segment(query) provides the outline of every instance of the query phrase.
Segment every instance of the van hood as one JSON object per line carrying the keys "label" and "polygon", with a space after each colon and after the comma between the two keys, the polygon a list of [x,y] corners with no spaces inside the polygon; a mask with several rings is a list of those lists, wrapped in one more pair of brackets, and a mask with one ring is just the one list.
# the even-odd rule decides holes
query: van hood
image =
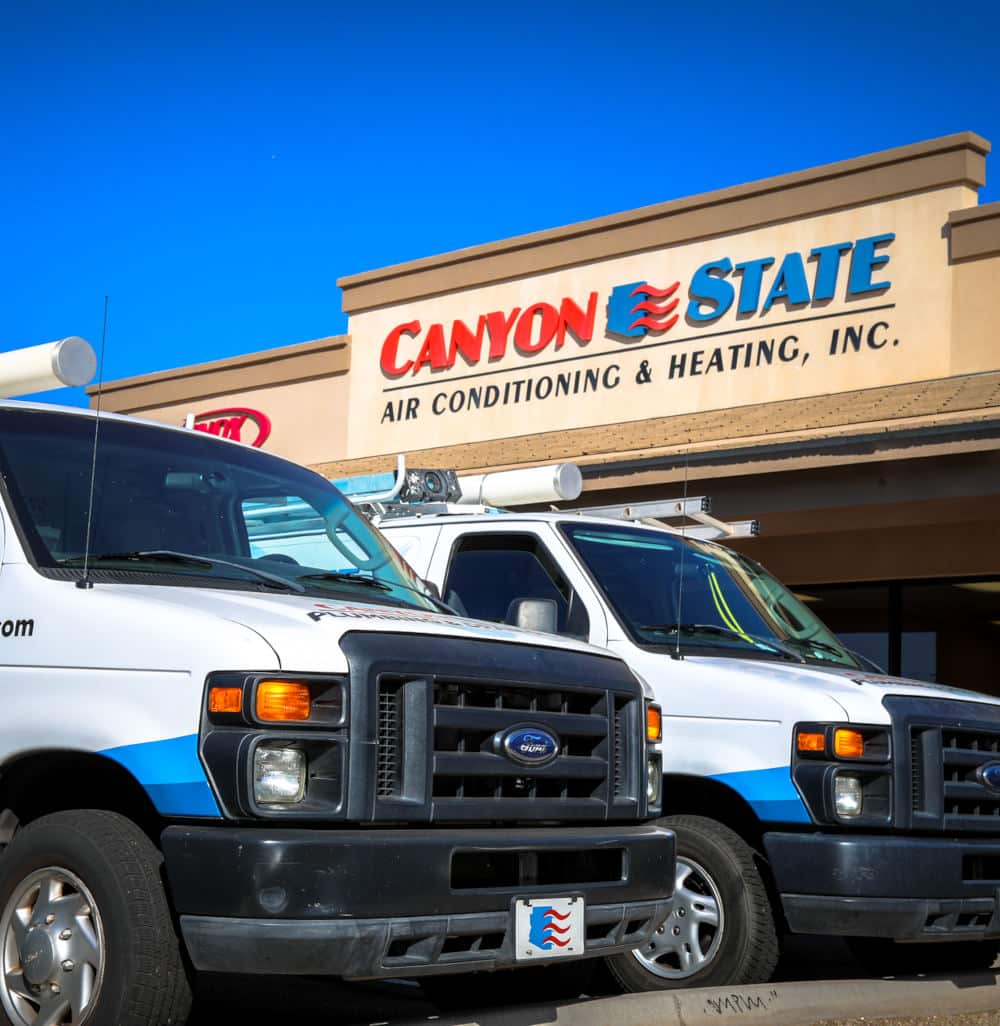
{"label": "van hood", "polygon": [[851,722],[884,723],[890,719],[882,701],[886,696],[896,696],[943,699],[1000,705],[1000,698],[965,689],[842,667],[831,667],[762,660],[740,660],[723,657],[701,658],[692,656],[692,661],[703,663],[711,662],[719,672],[739,672],[748,687],[766,689],[769,681],[772,685],[780,684],[784,688],[806,688],[821,692],[838,704]]}
{"label": "van hood", "polygon": [[271,646],[284,670],[345,672],[348,664],[338,642],[345,633],[357,631],[418,634],[459,637],[584,652],[606,658],[615,658],[611,653],[579,641],[503,625],[417,609],[376,604],[354,599],[345,602],[336,598],[282,594],[278,595],[205,588],[184,588],[153,586],[130,586],[122,591],[136,598],[141,589],[143,602],[151,601],[239,624],[253,631]]}

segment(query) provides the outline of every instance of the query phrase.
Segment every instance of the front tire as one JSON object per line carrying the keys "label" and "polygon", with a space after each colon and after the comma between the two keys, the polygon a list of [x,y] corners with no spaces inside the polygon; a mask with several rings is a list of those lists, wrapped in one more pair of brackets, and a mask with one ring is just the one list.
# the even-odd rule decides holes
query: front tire
{"label": "front tire", "polygon": [[695,816],[675,816],[659,821],[675,832],[677,840],[677,870],[674,907],[670,917],[644,948],[607,958],[608,970],[622,989],[631,992],[756,983],[769,980],[778,961],[778,944],[773,912],[751,848],[734,831],[711,819]]}
{"label": "front tire", "polygon": [[73,810],[42,817],[19,831],[0,856],[0,1010],[10,1026],[53,1026],[64,1023],[82,1026],[183,1026],[192,1002],[187,977],[160,877],[162,858],[156,848],[135,824],[117,813],[95,810]]}

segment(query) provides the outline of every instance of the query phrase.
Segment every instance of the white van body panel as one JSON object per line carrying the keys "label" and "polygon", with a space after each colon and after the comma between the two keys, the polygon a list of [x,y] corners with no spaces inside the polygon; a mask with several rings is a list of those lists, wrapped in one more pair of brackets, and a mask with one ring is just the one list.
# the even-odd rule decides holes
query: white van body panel
{"label": "white van body panel", "polygon": [[[476,535],[532,535],[544,545],[586,607],[590,626],[589,641],[617,654],[650,685],[664,713],[664,771],[668,774],[712,778],[728,786],[745,800],[762,821],[808,824],[812,819],[791,778],[793,731],[798,722],[839,722],[878,725],[891,723],[882,699],[890,695],[961,699],[1000,706],[1000,700],[970,691],[843,668],[829,668],[770,659],[685,655],[679,659],[668,647],[642,648],[631,640],[559,530],[559,523],[592,523],[606,526],[609,521],[570,514],[548,513],[454,514],[439,517],[387,519],[379,526],[394,545],[398,537],[407,539],[407,558],[441,589],[445,587],[451,557],[459,540]],[[629,524],[661,535],[663,529]],[[423,540],[417,552],[413,540]]]}

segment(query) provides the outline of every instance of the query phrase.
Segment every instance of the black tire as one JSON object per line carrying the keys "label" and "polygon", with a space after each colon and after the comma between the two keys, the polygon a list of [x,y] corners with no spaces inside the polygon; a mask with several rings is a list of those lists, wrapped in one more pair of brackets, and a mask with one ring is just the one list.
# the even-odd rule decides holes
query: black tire
{"label": "black tire", "polygon": [[[138,826],[119,814],[96,810],[75,810],[47,815],[22,828],[0,855],[0,958],[23,967],[19,994],[0,977],[0,1021],[17,1026],[30,1026],[39,1015],[40,1001],[73,1001],[72,1019],[88,1026],[183,1026],[191,1005],[190,987],[160,875],[162,856]],[[42,894],[48,894],[63,905],[47,904]]]}
{"label": "black tire", "polygon": [[[622,990],[630,992],[757,983],[769,981],[777,963],[779,950],[774,916],[768,894],[759,872],[754,851],[733,831],[714,820],[698,816],[678,815],[659,822],[677,833],[678,883],[674,911],[648,947],[606,958],[607,968]],[[689,960],[687,967],[681,962],[681,950]],[[710,922],[717,909],[717,926]]]}
{"label": "black tire", "polygon": [[877,976],[887,976],[925,974],[941,974],[965,971],[982,971],[990,968],[1000,953],[1000,947],[996,941],[962,941],[900,944],[890,939],[856,937],[847,939],[853,955],[866,970]]}

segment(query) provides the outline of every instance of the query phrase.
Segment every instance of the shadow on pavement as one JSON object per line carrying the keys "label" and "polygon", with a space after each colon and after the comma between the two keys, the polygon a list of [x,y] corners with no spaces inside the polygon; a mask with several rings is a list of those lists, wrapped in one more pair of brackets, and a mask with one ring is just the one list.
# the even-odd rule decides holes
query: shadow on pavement
{"label": "shadow on pavement", "polygon": [[[409,981],[383,981],[350,984],[313,978],[212,975],[200,979],[190,1026],[216,1026],[221,1021],[237,1021],[243,1026],[273,1026],[277,1022],[308,1021],[319,1026],[359,1026],[371,1024],[431,1021],[437,1026],[466,1021],[461,1009],[485,1012],[476,1017],[486,1025],[490,1019],[488,1009],[505,1010],[505,1024],[512,1023],[509,1008],[530,1003],[536,1007],[532,1018],[537,1021],[538,1005],[549,1003],[543,993],[524,994],[511,976],[510,988],[486,985],[472,989],[473,998],[434,1004],[417,983]],[[775,976],[777,981],[850,979],[869,976],[853,958],[844,942],[827,938],[789,937]],[[581,997],[604,997],[615,993],[608,975],[599,971],[581,984]],[[555,1000],[562,1004],[573,997],[564,991],[551,997],[555,1019]]]}

